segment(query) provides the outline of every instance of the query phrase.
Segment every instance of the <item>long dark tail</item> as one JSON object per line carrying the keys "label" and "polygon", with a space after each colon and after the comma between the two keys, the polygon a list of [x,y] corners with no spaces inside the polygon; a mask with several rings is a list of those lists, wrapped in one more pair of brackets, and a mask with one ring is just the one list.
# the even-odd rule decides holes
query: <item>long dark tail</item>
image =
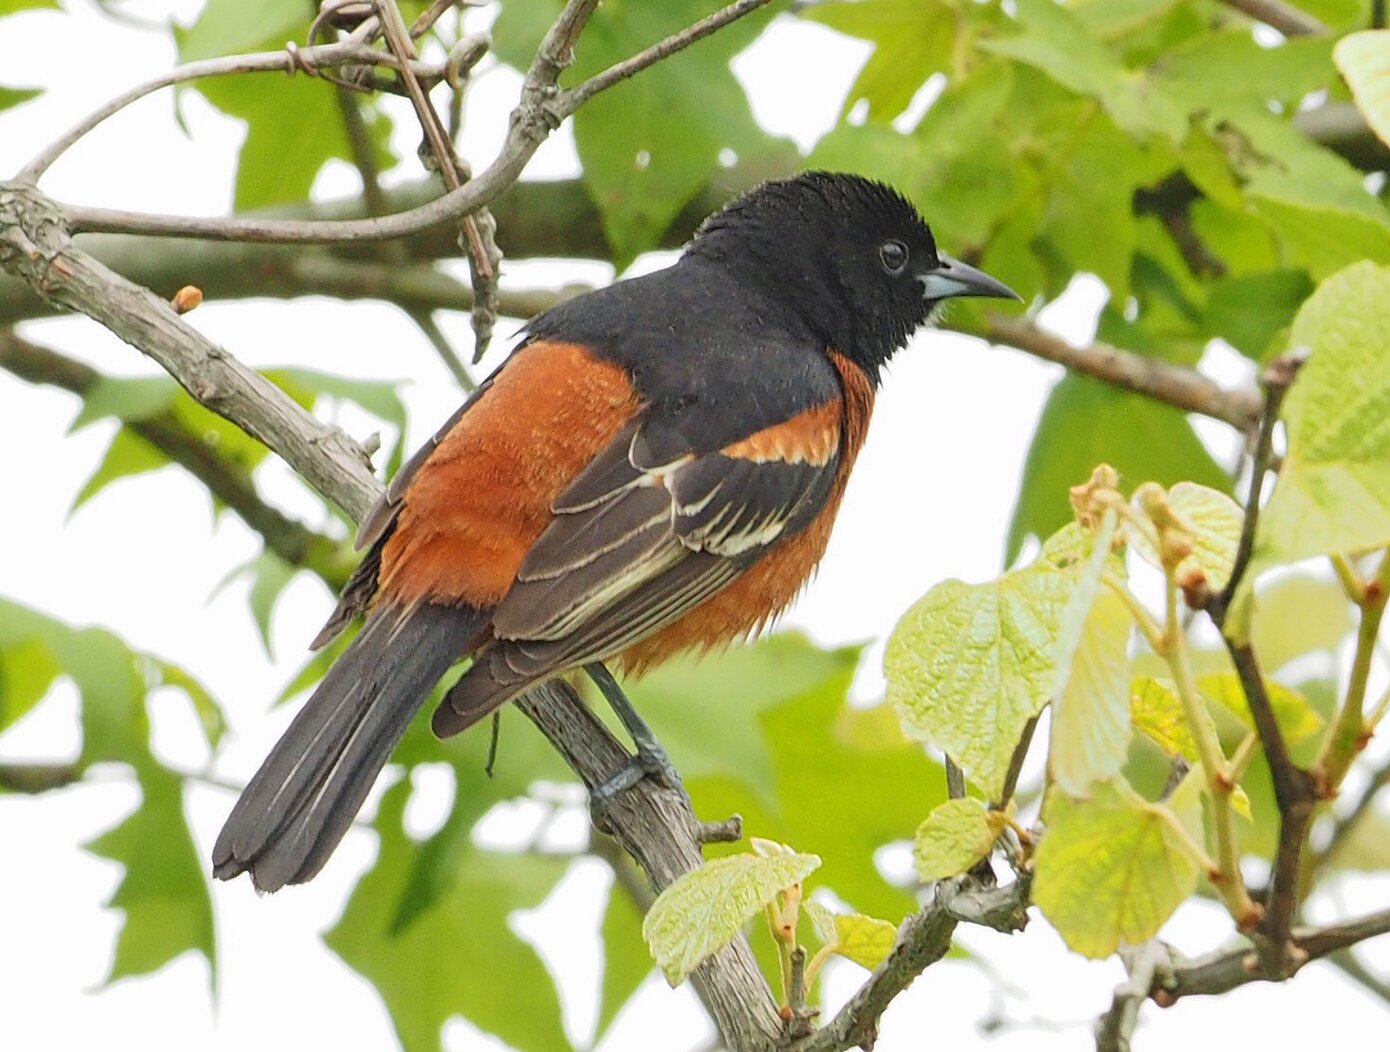
{"label": "long dark tail", "polygon": [[485,622],[488,613],[471,608],[423,604],[404,611],[386,606],[371,613],[362,631],[337,660],[243,792],[215,843],[212,856],[215,876],[226,880],[248,871],[257,889],[269,891],[314,877],[344,835],[389,756],[438,679],[464,653]]}

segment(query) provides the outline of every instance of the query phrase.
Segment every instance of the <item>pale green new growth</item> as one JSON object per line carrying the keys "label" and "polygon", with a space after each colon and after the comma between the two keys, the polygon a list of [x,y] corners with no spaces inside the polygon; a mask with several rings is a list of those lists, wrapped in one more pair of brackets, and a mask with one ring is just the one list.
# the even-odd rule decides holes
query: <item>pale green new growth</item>
{"label": "pale green new growth", "polygon": [[818,903],[806,901],[801,908],[810,915],[816,932],[824,944],[837,954],[871,971],[887,957],[896,941],[897,929],[889,922],[862,914],[838,914]]}
{"label": "pale green new growth", "polygon": [[[1275,717],[1287,741],[1293,744],[1312,736],[1322,729],[1324,722],[1305,696],[1298,691],[1266,678],[1266,688]],[[1255,728],[1245,693],[1238,676],[1233,672],[1200,676],[1197,680],[1198,690],[1204,698],[1222,706],[1233,714],[1252,732]]]}
{"label": "pale green new growth", "polygon": [[1181,703],[1170,681],[1145,676],[1133,679],[1130,689],[1130,715],[1133,727],[1143,733],[1171,757],[1180,755],[1195,765],[1198,759],[1196,745],[1186,721]]}
{"label": "pale green new growth", "polygon": [[[1229,496],[1211,488],[1188,482],[1180,482],[1167,491],[1168,505],[1190,529],[1193,546],[1192,553],[1179,563],[1175,571],[1176,580],[1182,581],[1194,571],[1201,571],[1213,592],[1222,589],[1228,580],[1234,563],[1243,521],[1243,511]],[[1134,531],[1130,539],[1135,551],[1154,566],[1162,568],[1161,559],[1148,538],[1139,531]]]}
{"label": "pale green new growth", "polygon": [[1129,669],[1128,647],[1132,618],[1124,600],[1101,584],[1117,522],[1112,511],[1094,538],[1093,546],[1062,617],[1055,655],[1054,704],[1048,767],[1055,782],[1069,794],[1083,795],[1091,783],[1111,777],[1119,771],[1126,759],[1131,732],[1128,695]]}
{"label": "pale green new growth", "polygon": [[978,799],[968,797],[946,801],[934,809],[918,828],[915,838],[914,854],[918,876],[924,881],[945,879],[963,873],[989,854],[996,839],[1006,824],[1005,816],[1001,812],[988,810]]}
{"label": "pale green new growth", "polygon": [[1277,485],[1260,519],[1254,565],[1246,580],[1269,566],[1325,553],[1365,550],[1390,543],[1390,353],[1390,270],[1365,261],[1350,266],[1324,281],[1299,311],[1292,328],[1289,346],[1311,352],[1285,402],[1288,449]]}
{"label": "pale green new growth", "polygon": [[1076,576],[1039,563],[978,586],[951,579],[934,587],[903,616],[888,641],[884,661],[890,699],[907,732],[946,750],[990,797],[999,795],[1012,752],[1027,721],[1038,714],[1049,699],[1055,680],[1053,653],[1061,617]]}
{"label": "pale green new growth", "polygon": [[1121,779],[1093,785],[1090,800],[1075,800],[1056,790],[1049,794],[1046,812],[1048,830],[1037,851],[1033,900],[1073,950],[1093,958],[1108,956],[1122,944],[1137,944],[1152,937],[1177,907],[1195,890],[1200,868],[1186,824],[1164,807],[1144,801]]}
{"label": "pale green new growth", "polygon": [[764,909],[783,890],[798,884],[821,864],[820,857],[776,846],[778,850],[768,850],[768,841],[753,844],[759,854],[742,853],[708,861],[668,886],[652,905],[642,925],[643,935],[668,982],[674,987],[686,978],[704,959],[727,944],[738,934],[744,923]]}
{"label": "pale green new growth", "polygon": [[1352,92],[1358,107],[1371,127],[1383,142],[1390,143],[1390,30],[1380,29],[1350,34],[1339,41],[1334,50],[1334,59]]}

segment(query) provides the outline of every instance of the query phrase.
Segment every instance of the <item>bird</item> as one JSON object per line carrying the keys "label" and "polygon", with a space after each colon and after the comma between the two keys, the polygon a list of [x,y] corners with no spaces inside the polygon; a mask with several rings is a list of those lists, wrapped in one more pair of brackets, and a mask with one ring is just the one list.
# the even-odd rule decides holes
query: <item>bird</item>
{"label": "bird", "polygon": [[[364,622],[242,793],[213,847],[213,875],[228,880],[246,871],[261,892],[307,881],[319,872],[344,835],[398,741],[446,671],[463,658],[472,661],[432,714],[432,730],[442,739],[474,725],[529,688],[558,675],[587,667],[611,701],[617,688],[603,662],[635,676],[679,652],[712,650],[757,633],[794,600],[823,555],[889,359],[952,297],[1020,298],[1005,284],[939,250],[928,225],[907,197],[885,184],[854,173],[810,171],[755,187],[706,218],[674,264],[573,298],[529,320],[509,356],[399,472],[360,524],[356,545],[367,550],[314,646],[322,646],[359,617]],[[634,729],[639,755],[657,747]],[[641,721],[619,710],[631,730]]]}

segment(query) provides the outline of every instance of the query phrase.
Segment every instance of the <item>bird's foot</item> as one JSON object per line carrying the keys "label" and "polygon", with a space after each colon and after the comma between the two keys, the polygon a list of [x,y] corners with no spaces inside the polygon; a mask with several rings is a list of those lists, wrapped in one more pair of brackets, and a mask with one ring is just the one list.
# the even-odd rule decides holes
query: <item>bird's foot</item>
{"label": "bird's foot", "polygon": [[590,790],[590,813],[593,824],[601,831],[608,832],[611,828],[608,818],[612,805],[618,795],[636,785],[645,778],[651,778],[662,788],[681,794],[689,807],[689,799],[679,775],[665,751],[654,738],[637,742],[636,753],[622,766]]}

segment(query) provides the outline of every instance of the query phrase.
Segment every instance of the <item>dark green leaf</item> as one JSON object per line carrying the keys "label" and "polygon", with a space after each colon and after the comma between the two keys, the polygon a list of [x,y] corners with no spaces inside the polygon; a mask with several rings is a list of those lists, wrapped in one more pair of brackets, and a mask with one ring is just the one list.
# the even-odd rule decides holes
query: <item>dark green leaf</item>
{"label": "dark green leaf", "polygon": [[1252,274],[1219,278],[1212,284],[1207,306],[1207,325],[1211,332],[1225,339],[1244,354],[1257,360],[1262,359],[1279,333],[1287,330],[1299,306],[1312,291],[1312,283],[1303,271],[1278,270]]}

